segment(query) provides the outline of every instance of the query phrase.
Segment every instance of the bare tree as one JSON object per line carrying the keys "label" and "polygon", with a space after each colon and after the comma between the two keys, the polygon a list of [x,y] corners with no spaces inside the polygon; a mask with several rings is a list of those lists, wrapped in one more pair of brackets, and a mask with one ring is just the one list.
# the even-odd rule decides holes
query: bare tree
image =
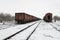
{"label": "bare tree", "polygon": [[15,16],[10,16],[12,15],[5,13],[7,14],[0,13],[0,22],[5,21],[11,21],[15,20]]}

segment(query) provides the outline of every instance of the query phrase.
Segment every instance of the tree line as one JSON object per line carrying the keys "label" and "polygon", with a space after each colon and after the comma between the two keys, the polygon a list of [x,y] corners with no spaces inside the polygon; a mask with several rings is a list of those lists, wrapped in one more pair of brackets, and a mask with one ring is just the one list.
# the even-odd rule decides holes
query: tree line
{"label": "tree line", "polygon": [[15,20],[15,16],[13,16],[9,14],[5,13],[4,15],[4,13],[0,13],[0,22],[5,21],[11,21]]}

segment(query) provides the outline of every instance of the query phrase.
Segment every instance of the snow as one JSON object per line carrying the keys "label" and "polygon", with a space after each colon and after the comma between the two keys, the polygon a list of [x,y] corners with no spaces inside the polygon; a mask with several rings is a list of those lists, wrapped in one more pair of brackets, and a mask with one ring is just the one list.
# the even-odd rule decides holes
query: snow
{"label": "snow", "polygon": [[5,29],[16,25],[15,24],[14,22],[3,22],[1,23],[0,24],[0,30]]}
{"label": "snow", "polygon": [[59,20],[53,23],[56,24],[58,26],[60,26],[60,21]]}
{"label": "snow", "polygon": [[[26,24],[25,24],[12,26],[12,27],[2,30],[0,30],[0,40],[1,40],[13,34],[26,27],[29,25],[34,24],[32,23],[36,23],[34,22]],[[36,22],[37,22],[37,21],[36,20]]]}
{"label": "snow", "polygon": [[37,40],[60,40],[60,32],[57,32],[50,24],[52,23],[44,23],[42,22],[34,33],[30,38],[30,39]]}
{"label": "snow", "polygon": [[[35,32],[30,36],[29,40],[60,40],[60,31],[57,31],[60,30],[60,26],[59,26],[60,24],[59,25],[60,21],[54,22],[53,23],[47,23],[47,22],[42,21],[41,19],[40,21],[36,21],[37,23],[22,32],[12,37],[12,38],[9,39],[9,40],[26,40],[28,36],[31,34],[32,31],[34,30],[36,26],[38,25],[37,29],[35,30]],[[22,25],[15,25],[15,26],[12,26],[10,28],[4,29],[3,30],[0,30],[0,40],[3,40],[5,38],[36,22],[31,22],[32,23],[22,24]],[[42,22],[39,24],[39,22]],[[52,25],[54,25],[52,26]],[[56,29],[56,28],[58,28]],[[57,30],[57,29],[59,29]],[[38,24],[39,24],[39,25]],[[57,24],[58,24],[58,25]],[[6,25],[7,26],[7,25]],[[55,27],[55,28],[54,28]]]}
{"label": "snow", "polygon": [[21,33],[20,33],[12,38],[12,40],[22,40],[22,39],[26,40],[26,39],[28,36],[34,29],[38,24],[37,22],[36,24],[32,26],[26,30]]}

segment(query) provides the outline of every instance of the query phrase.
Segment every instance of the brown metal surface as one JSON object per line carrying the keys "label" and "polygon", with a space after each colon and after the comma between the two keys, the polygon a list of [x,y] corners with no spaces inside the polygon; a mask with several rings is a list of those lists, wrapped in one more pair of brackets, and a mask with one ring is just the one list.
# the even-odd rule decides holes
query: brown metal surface
{"label": "brown metal surface", "polygon": [[47,22],[52,22],[52,13],[48,13],[44,16],[43,20]]}
{"label": "brown metal surface", "polygon": [[25,13],[15,13],[15,20],[19,23],[25,23],[35,21],[39,19],[39,18],[36,17]]}

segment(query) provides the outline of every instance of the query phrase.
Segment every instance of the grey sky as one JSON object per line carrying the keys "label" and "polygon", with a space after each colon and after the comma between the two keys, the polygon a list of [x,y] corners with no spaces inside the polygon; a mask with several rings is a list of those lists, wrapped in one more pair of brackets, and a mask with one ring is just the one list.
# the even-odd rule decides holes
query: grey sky
{"label": "grey sky", "polygon": [[5,13],[9,13],[13,15],[16,13],[14,12],[25,12],[32,15],[42,18],[45,14],[45,13],[50,12],[54,14],[52,15],[56,15],[60,16],[60,0],[0,0],[0,14],[1,12]]}

